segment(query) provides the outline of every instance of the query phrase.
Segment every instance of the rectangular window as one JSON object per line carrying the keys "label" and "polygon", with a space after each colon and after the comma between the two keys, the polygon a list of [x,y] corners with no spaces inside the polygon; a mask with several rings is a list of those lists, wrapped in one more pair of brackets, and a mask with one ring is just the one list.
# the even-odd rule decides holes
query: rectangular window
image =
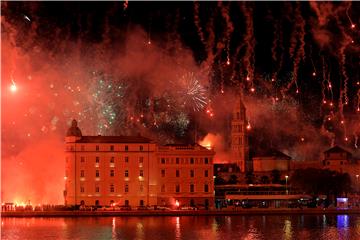
{"label": "rectangular window", "polygon": [[144,191],[144,188],[142,184],[140,186],[140,190],[139,188],[140,192],[142,192]]}
{"label": "rectangular window", "polygon": [[96,158],[96,163],[99,163],[99,159],[101,158],[97,157]]}
{"label": "rectangular window", "polygon": [[204,161],[205,164],[208,164],[209,162],[208,158],[205,158]]}
{"label": "rectangular window", "polygon": [[96,151],[99,151],[99,145],[96,145]]}
{"label": "rectangular window", "polygon": [[194,158],[190,158],[190,164],[194,164]]}
{"label": "rectangular window", "polygon": [[114,177],[114,170],[110,170],[110,177]]}
{"label": "rectangular window", "polygon": [[180,185],[178,183],[176,186],[176,192],[179,193],[180,191]]}
{"label": "rectangular window", "polygon": [[110,163],[114,163],[114,157],[111,157],[110,159]]}
{"label": "rectangular window", "polygon": [[165,177],[165,169],[162,169],[161,172],[161,176],[164,177]]}
{"label": "rectangular window", "polygon": [[85,151],[85,146],[83,145],[81,145],[81,151]]}
{"label": "rectangular window", "polygon": [[139,163],[142,164],[144,160],[144,158],[143,157],[139,157]]}
{"label": "rectangular window", "polygon": [[140,151],[143,151],[143,147],[144,146],[140,145]]}
{"label": "rectangular window", "polygon": [[127,170],[125,170],[125,177],[129,177],[129,171]]}
{"label": "rectangular window", "polygon": [[127,155],[125,158],[125,163],[128,163],[129,161],[129,157]]}
{"label": "rectangular window", "polygon": [[86,192],[84,190],[84,187],[80,187],[80,192],[82,193]]}
{"label": "rectangular window", "polygon": [[142,177],[144,177],[144,171],[142,170],[140,170],[139,176]]}
{"label": "rectangular window", "polygon": [[204,192],[209,192],[209,188],[208,184],[205,184],[204,187]]}
{"label": "rectangular window", "polygon": [[161,158],[161,164],[165,164],[165,158]]}
{"label": "rectangular window", "polygon": [[98,185],[97,187],[96,185],[95,192],[99,193],[97,192],[100,192],[99,189]]}
{"label": "rectangular window", "polygon": [[161,187],[161,192],[165,192],[165,186],[164,183]]}
{"label": "rectangular window", "polygon": [[80,177],[84,177],[84,170],[81,170],[80,175]]}
{"label": "rectangular window", "polygon": [[190,177],[194,177],[194,170],[190,170]]}
{"label": "rectangular window", "polygon": [[114,151],[114,145],[110,145],[110,151]]}
{"label": "rectangular window", "polygon": [[194,184],[190,184],[190,192],[192,192],[193,194],[194,190]]}
{"label": "rectangular window", "polygon": [[179,158],[176,158],[176,164],[179,164],[180,160]]}
{"label": "rectangular window", "polygon": [[110,192],[112,192],[113,194],[114,190],[114,185],[112,183],[110,186]]}
{"label": "rectangular window", "polygon": [[204,173],[204,177],[208,177],[208,170],[205,170]]}
{"label": "rectangular window", "polygon": [[140,200],[139,204],[140,202],[140,206],[144,206],[144,200]]}
{"label": "rectangular window", "polygon": [[129,185],[127,183],[125,186],[125,191],[126,193],[129,192]]}
{"label": "rectangular window", "polygon": [[129,149],[128,145],[125,145],[125,151],[128,151]]}
{"label": "rectangular window", "polygon": [[99,177],[99,170],[96,170],[96,177]]}
{"label": "rectangular window", "polygon": [[83,163],[85,162],[85,158],[82,156],[80,161]]}
{"label": "rectangular window", "polygon": [[178,170],[176,170],[176,177],[180,177],[180,171]]}

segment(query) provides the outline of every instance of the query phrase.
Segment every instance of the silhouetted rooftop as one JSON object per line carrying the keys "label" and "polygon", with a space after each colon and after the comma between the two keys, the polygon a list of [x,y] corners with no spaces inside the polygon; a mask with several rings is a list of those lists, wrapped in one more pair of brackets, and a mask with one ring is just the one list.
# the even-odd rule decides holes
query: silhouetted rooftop
{"label": "silhouetted rooftop", "polygon": [[335,146],[325,151],[324,153],[340,153],[345,152],[351,155],[353,154],[349,151],[339,146]]}
{"label": "silhouetted rooftop", "polygon": [[291,157],[285,154],[278,150],[274,149],[270,149],[268,150],[267,150],[263,152],[256,155],[254,156],[257,157],[274,157],[283,159],[287,159],[290,160],[291,158]]}

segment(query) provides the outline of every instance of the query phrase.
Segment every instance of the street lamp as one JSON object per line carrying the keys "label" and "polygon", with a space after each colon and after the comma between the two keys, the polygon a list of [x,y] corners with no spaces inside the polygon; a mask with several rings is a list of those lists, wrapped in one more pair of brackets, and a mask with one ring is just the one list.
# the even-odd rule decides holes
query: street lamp
{"label": "street lamp", "polygon": [[357,174],[356,177],[356,185],[357,193],[359,193],[359,174]]}
{"label": "street lamp", "polygon": [[286,183],[286,194],[288,194],[287,184],[288,178],[290,176],[286,175],[285,177]]}

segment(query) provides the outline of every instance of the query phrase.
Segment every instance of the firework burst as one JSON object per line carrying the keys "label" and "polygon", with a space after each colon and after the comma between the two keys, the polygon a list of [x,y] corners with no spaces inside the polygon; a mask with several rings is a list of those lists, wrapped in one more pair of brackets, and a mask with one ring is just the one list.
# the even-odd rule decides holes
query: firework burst
{"label": "firework burst", "polygon": [[206,89],[200,82],[192,72],[190,73],[184,74],[180,79],[179,84],[180,89],[178,91],[180,98],[179,98],[185,108],[189,106],[195,111],[199,111],[205,107],[207,105],[208,101],[207,93]]}

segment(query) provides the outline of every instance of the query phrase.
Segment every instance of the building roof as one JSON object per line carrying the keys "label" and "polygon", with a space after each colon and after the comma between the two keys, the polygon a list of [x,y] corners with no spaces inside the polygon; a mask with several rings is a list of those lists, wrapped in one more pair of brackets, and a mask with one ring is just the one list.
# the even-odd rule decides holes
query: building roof
{"label": "building roof", "polygon": [[194,144],[167,144],[163,146],[174,147],[199,147],[199,148],[208,150],[207,148],[203,146],[196,143]]}
{"label": "building roof", "polygon": [[98,135],[100,136],[82,136],[81,139],[80,139],[75,142],[80,143],[150,143],[153,141],[150,139],[145,137],[139,136],[102,136]]}
{"label": "building roof", "polygon": [[290,160],[291,158],[291,157],[285,154],[278,150],[274,149],[270,149],[266,151],[265,150],[262,154],[261,152],[260,154],[255,156],[255,158],[258,157],[273,157],[277,158]]}
{"label": "building roof", "polygon": [[325,151],[324,153],[340,153],[345,152],[351,155],[352,153],[349,151],[348,151],[343,148],[339,146],[335,146]]}

